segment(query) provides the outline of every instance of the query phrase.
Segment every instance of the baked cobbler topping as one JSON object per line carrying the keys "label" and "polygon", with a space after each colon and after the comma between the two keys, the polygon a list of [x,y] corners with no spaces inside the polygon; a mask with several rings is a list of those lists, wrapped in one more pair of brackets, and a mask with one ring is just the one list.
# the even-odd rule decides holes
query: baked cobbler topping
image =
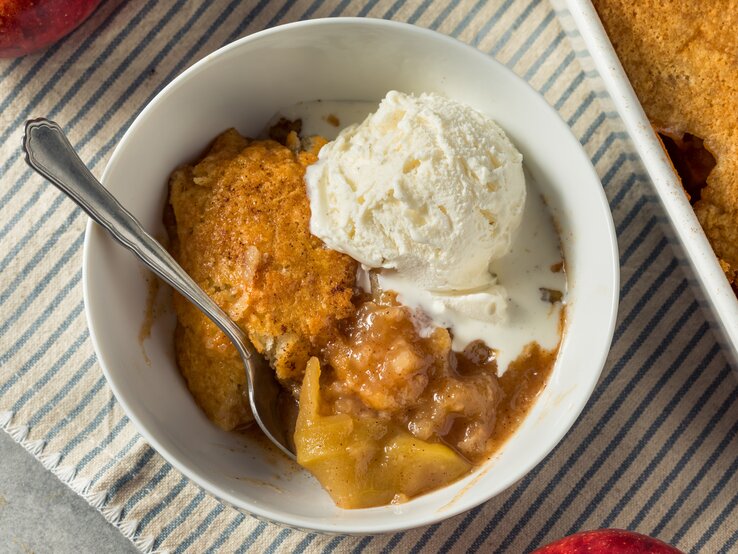
{"label": "baked cobbler topping", "polygon": [[721,1],[672,3],[659,0],[592,0],[647,116],[661,136],[666,150],[691,200],[696,215],[728,279],[738,295],[738,149],[738,72],[736,68],[738,13],[734,3]]}

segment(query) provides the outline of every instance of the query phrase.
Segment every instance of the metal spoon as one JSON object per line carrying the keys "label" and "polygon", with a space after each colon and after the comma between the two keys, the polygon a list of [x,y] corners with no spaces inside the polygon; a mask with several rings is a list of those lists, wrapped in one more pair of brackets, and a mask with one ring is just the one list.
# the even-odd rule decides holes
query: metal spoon
{"label": "metal spoon", "polygon": [[264,358],[255,349],[243,331],[229,317],[192,279],[171,256],[164,247],[144,230],[141,225],[102,185],[91,173],[78,156],[57,123],[42,118],[27,121],[23,144],[28,164],[78,204],[90,217],[104,228],[120,243],[135,254],[143,263],[197,307],[217,325],[234,344],[244,363],[247,380],[249,402],[255,419],[266,436],[290,458],[295,458],[285,427],[281,422],[278,411],[278,396],[280,389],[274,372]]}

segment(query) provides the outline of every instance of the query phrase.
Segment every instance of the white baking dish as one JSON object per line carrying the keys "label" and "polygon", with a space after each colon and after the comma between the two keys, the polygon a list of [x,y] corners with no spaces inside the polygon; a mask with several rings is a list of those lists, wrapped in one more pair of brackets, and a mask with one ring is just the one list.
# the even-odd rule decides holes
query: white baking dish
{"label": "white baking dish", "polygon": [[552,0],[554,7],[558,10],[560,19],[577,49],[586,49],[586,59],[584,65],[591,65],[599,78],[633,143],[653,187],[669,219],[671,233],[683,247],[684,257],[694,274],[696,284],[695,291],[701,298],[705,313],[716,330],[723,349],[735,368],[738,368],[738,301],[728,282],[670,163],[638,100],[612,45],[590,0]]}

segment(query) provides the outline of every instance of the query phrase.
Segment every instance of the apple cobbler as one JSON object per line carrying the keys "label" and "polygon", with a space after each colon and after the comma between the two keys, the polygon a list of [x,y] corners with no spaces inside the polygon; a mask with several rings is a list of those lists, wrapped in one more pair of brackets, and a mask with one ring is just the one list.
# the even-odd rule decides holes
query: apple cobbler
{"label": "apple cobbler", "polygon": [[671,3],[652,0],[633,2],[625,0],[594,0],[594,4],[637,95],[654,127],[658,133],[689,196],[697,216],[734,290],[738,295],[738,32],[738,3],[734,0]]}
{"label": "apple cobbler", "polygon": [[[499,378],[494,351],[481,341],[472,342],[461,352],[453,351],[450,331],[430,324],[421,312],[403,306],[392,291],[380,291],[374,278],[368,290],[357,286],[357,264],[351,257],[328,249],[309,229],[310,207],[303,179],[306,167],[315,161],[324,139],[301,139],[297,129],[285,122],[272,130],[275,140],[250,140],[231,130],[219,135],[201,160],[177,169],[170,178],[169,209],[165,216],[174,257],[204,290],[247,332],[255,347],[269,359],[287,395],[297,402],[298,414],[293,434],[298,462],[313,473],[341,508],[361,508],[402,501],[452,482],[489,457],[519,425],[546,382],[559,349],[545,350],[532,342]],[[195,400],[213,422],[225,430],[238,430],[251,422],[243,366],[234,347],[215,325],[187,301],[175,294],[175,307],[178,320],[175,339],[177,363]]]}

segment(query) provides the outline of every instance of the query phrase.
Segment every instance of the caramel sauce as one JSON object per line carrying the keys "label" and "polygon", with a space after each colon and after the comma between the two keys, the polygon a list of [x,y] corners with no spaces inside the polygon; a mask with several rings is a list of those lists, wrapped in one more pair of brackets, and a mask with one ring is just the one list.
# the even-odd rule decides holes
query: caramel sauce
{"label": "caramel sauce", "polygon": [[145,341],[150,337],[152,328],[157,314],[156,307],[156,301],[160,285],[159,279],[153,273],[147,273],[145,278],[147,285],[147,295],[145,308],[144,319],[140,327],[138,340],[142,348]]}
{"label": "caramel sauce", "polygon": [[493,453],[505,443],[520,425],[547,384],[558,353],[558,347],[554,350],[544,350],[536,343],[531,343],[498,380],[503,393],[501,401],[497,408],[498,417],[494,432],[490,438],[489,454]]}
{"label": "caramel sauce", "polygon": [[158,314],[157,311],[156,303],[160,286],[160,281],[152,272],[146,272],[145,277],[147,285],[147,295],[144,314],[144,318],[139,329],[138,342],[146,364],[150,366],[151,362],[146,350],[145,345],[146,340],[150,338],[153,325]]}
{"label": "caramel sauce", "polygon": [[692,204],[700,200],[702,190],[707,184],[707,179],[716,164],[715,158],[705,146],[702,138],[688,133],[679,132],[666,128],[656,128],[659,137],[689,197]]}
{"label": "caramel sauce", "polygon": [[355,315],[346,322],[341,334],[326,346],[322,363],[328,366],[321,381],[325,414],[344,413],[356,418],[365,417],[380,418],[424,441],[445,443],[472,463],[478,463],[488,458],[514,433],[547,383],[559,349],[545,350],[536,343],[530,343],[502,376],[498,377],[494,350],[481,341],[471,342],[462,353],[451,350],[451,334],[444,328],[424,329],[423,316],[399,304],[393,292],[362,299]]}

